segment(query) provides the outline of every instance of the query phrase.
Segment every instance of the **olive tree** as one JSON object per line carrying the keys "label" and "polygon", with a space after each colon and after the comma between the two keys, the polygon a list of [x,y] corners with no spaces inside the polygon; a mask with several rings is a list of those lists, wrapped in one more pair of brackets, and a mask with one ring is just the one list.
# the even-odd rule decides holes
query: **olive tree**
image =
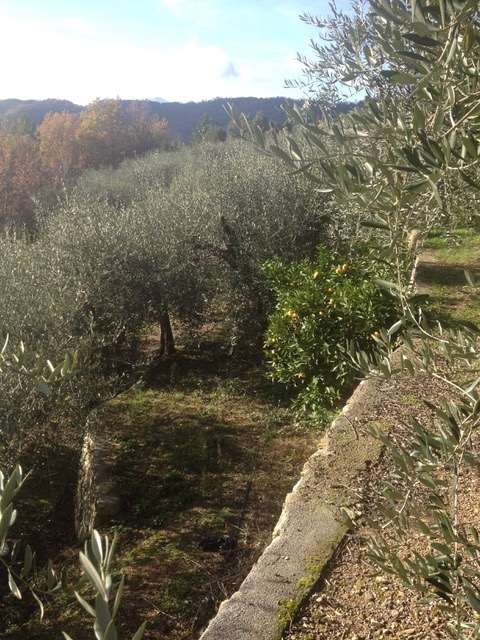
{"label": "olive tree", "polygon": [[[246,344],[254,344],[260,340],[269,302],[269,296],[261,267],[265,260],[275,257],[289,258],[312,255],[317,245],[326,235],[326,205],[316,197],[312,185],[301,176],[291,176],[274,159],[256,154],[245,142],[239,140],[220,145],[206,144],[196,147],[181,173],[176,176],[163,197],[169,209],[161,208],[162,225],[171,230],[171,241],[176,245],[172,253],[181,262],[196,264],[195,270],[200,280],[199,289],[206,298],[206,310],[224,307],[234,335]],[[155,201],[149,200],[149,206],[160,208],[158,197],[154,194]],[[177,295],[181,289],[173,287],[172,292]]]}
{"label": "olive tree", "polygon": [[[21,542],[12,540],[12,528],[17,521],[18,511],[16,504],[19,494],[31,473],[25,474],[18,462],[7,475],[0,469],[0,566],[6,575],[9,592],[20,601],[28,593],[38,605],[41,620],[44,616],[44,599],[53,597],[68,587],[63,576],[56,572],[50,560],[43,567],[37,563],[35,550],[28,543],[22,547]],[[94,529],[79,555],[82,574],[73,590],[75,597],[83,608],[94,620],[93,628],[95,640],[119,640],[116,619],[123,597],[124,580],[123,575],[118,582],[114,579],[113,572],[117,535],[111,541],[107,535],[103,537]],[[54,366],[50,360],[44,361],[40,354],[29,354],[23,343],[13,350],[7,337],[0,352],[0,373],[2,378],[11,377],[19,384],[24,383],[30,388],[34,387],[48,400],[51,396],[53,386],[59,381],[72,375],[76,360],[68,353],[61,365]],[[132,640],[141,640],[147,623],[143,623],[135,633]],[[64,632],[65,639],[71,640],[70,636]],[[89,604],[90,596],[94,601]]]}
{"label": "olive tree", "polygon": [[[308,84],[324,98],[341,94],[343,85],[364,93],[362,103],[348,114],[337,118],[327,108],[319,120],[300,108],[287,109],[310,151],[308,155],[290,135],[278,136],[272,141],[232,109],[232,117],[240,128],[247,129],[260,150],[282,158],[293,170],[303,172],[322,192],[328,191],[339,209],[360,211],[360,222],[385,239],[383,258],[395,266],[395,281],[378,283],[398,299],[402,310],[401,318],[376,336],[378,352],[373,358],[359,352],[351,356],[365,375],[389,376],[399,370],[424,372],[442,379],[452,390],[453,400],[429,404],[437,417],[432,426],[413,422],[406,437],[377,433],[391,452],[399,483],[384,488],[386,527],[395,527],[396,537],[409,537],[411,530],[421,531],[427,549],[401,558],[395,550],[395,542],[378,533],[371,542],[371,556],[381,567],[427,597],[441,599],[448,620],[447,631],[454,638],[478,637],[480,605],[479,531],[462,520],[460,483],[465,468],[478,466],[480,459],[473,443],[480,427],[480,405],[476,370],[480,356],[476,329],[430,325],[421,298],[412,293],[407,266],[412,262],[406,239],[414,228],[425,234],[433,225],[449,223],[455,215],[454,208],[468,200],[470,211],[463,218],[468,221],[478,201],[479,126],[480,52],[478,2],[470,0],[411,0],[372,0],[364,9],[356,5],[352,16],[336,11],[331,19],[304,18],[320,29],[320,41],[313,45],[314,57],[306,66]],[[456,372],[458,363],[472,376],[468,383],[460,383]],[[401,335],[403,355],[391,357]]]}
{"label": "olive tree", "polygon": [[103,189],[122,216],[129,210],[135,220],[139,220],[152,239],[148,251],[157,250],[157,263],[162,264],[163,294],[166,308],[178,319],[192,327],[218,316],[220,308],[237,337],[243,336],[247,343],[261,340],[261,329],[269,299],[261,266],[263,262],[274,257],[291,258],[312,255],[319,242],[325,241],[328,235],[328,197],[319,200],[314,188],[302,175],[293,176],[273,158],[258,155],[248,144],[240,140],[232,140],[220,145],[206,142],[168,154],[153,154],[140,160],[128,160],[113,171],[91,172],[81,180],[80,196],[99,201]]}

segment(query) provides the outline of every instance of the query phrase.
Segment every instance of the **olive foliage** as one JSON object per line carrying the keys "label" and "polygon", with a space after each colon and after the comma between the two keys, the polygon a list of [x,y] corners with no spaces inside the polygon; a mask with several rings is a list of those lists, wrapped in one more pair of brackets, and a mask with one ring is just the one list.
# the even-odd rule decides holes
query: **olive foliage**
{"label": "olive foliage", "polygon": [[87,173],[77,188],[67,193],[53,211],[40,212],[36,239],[8,233],[0,238],[2,257],[0,265],[0,334],[14,345],[24,344],[29,352],[34,352],[58,366],[68,354],[76,363],[73,375],[52,385],[48,404],[37,388],[27,388],[7,376],[0,386],[1,430],[13,434],[41,428],[45,420],[60,420],[68,414],[80,416],[136,378],[145,361],[141,338],[148,327],[162,322],[167,312],[190,328],[220,316],[237,340],[262,341],[258,328],[264,322],[269,298],[261,266],[266,259],[277,257],[288,258],[310,255],[324,232],[319,201],[311,185],[301,176],[292,176],[272,159],[258,154],[247,144],[241,141],[222,145],[203,144],[189,151],[181,150],[125,162],[117,169]]}
{"label": "olive foliage", "polygon": [[136,212],[135,216],[156,220],[171,277],[166,295],[168,305],[179,318],[195,323],[209,320],[221,306],[232,331],[247,343],[259,340],[270,298],[261,266],[265,260],[277,257],[288,259],[312,255],[318,243],[327,237],[327,197],[319,198],[314,188],[302,175],[293,176],[274,159],[258,153],[242,140],[234,140],[224,144],[205,143],[166,154],[154,154],[144,159],[127,161],[114,171],[88,172],[80,182],[78,191],[86,198],[101,198],[102,193],[107,193],[108,201]]}
{"label": "olive foliage", "polygon": [[[445,631],[454,639],[478,637],[480,605],[479,531],[463,519],[461,480],[466,470],[478,468],[479,459],[477,447],[480,412],[478,389],[478,329],[429,325],[421,298],[413,294],[405,265],[406,239],[413,227],[425,234],[432,226],[474,221],[478,199],[479,130],[480,28],[477,0],[371,0],[364,10],[358,5],[352,16],[336,11],[331,19],[304,18],[320,28],[320,42],[314,45],[314,61],[305,63],[310,88],[324,96],[342,84],[366,93],[362,104],[345,117],[335,119],[326,111],[318,122],[300,108],[288,110],[310,151],[308,156],[294,138],[279,136],[272,142],[232,109],[232,116],[239,126],[247,129],[258,146],[304,174],[323,191],[328,191],[338,208],[361,211],[361,222],[385,238],[383,258],[395,267],[396,281],[378,283],[398,299],[402,312],[398,320],[376,336],[378,351],[373,357],[361,352],[352,355],[360,369],[368,376],[390,376],[399,370],[425,373],[443,380],[452,389],[453,399],[429,404],[436,418],[430,425],[414,421],[404,437],[375,432],[391,452],[397,482],[385,486],[383,503],[386,523],[371,541],[371,557],[384,570],[427,598],[439,600],[446,617]],[[395,540],[409,538],[412,531],[420,532],[425,544],[421,550],[404,557],[397,552]],[[403,345],[401,356],[392,357],[401,334]],[[458,364],[470,380],[458,382]],[[394,530],[394,536],[385,536],[385,528]]]}

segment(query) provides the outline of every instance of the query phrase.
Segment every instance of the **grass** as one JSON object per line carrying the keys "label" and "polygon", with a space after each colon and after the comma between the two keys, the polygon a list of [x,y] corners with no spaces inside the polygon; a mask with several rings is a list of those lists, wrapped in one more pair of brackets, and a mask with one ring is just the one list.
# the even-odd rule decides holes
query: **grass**
{"label": "grass", "polygon": [[[123,506],[121,515],[111,523],[111,532],[119,531],[119,564],[126,575],[126,591],[119,619],[122,637],[129,637],[144,619],[148,622],[145,640],[176,640],[195,637],[213,614],[218,604],[237,588],[269,540],[286,494],[297,480],[305,459],[315,450],[318,431],[324,428],[324,423],[303,423],[277,400],[261,370],[255,368],[240,373],[224,370],[186,355],[180,356],[174,380],[146,386],[140,384],[112,400],[99,411],[101,425],[112,444],[116,479]],[[10,640],[19,640],[25,637],[45,639],[59,636],[61,630],[66,630],[77,640],[91,639],[91,621],[79,608],[71,594],[53,602],[47,610],[46,620],[41,626],[30,609],[19,608],[4,636]],[[78,576],[78,543],[70,539],[54,560],[57,566],[65,562],[71,577]]]}
{"label": "grass", "polygon": [[449,234],[443,234],[435,235],[427,239],[424,245],[426,249],[433,250],[438,259],[445,264],[468,264],[478,262],[480,255],[480,234],[467,229],[461,229]]}
{"label": "grass", "polygon": [[472,287],[470,286],[460,287],[453,285],[437,285],[431,285],[431,293],[430,311],[436,317],[442,321],[453,321],[470,325],[480,327],[480,289],[478,286]]}
{"label": "grass", "polygon": [[[220,601],[237,586],[268,539],[286,493],[295,481],[305,458],[314,447],[314,434],[291,427],[293,416],[288,410],[265,399],[260,388],[252,389],[249,380],[235,379],[224,382],[220,377],[192,378],[190,373],[188,381],[181,378],[173,388],[152,390],[137,389],[124,394],[112,402],[107,409],[107,423],[114,426],[111,437],[117,446],[116,469],[124,506],[120,525],[129,526],[123,545],[122,562],[132,585],[143,585],[130,596],[131,616],[136,625],[143,618],[152,618],[152,606],[160,612],[149,626],[151,638],[179,638],[196,632],[206,621]],[[229,541],[228,549],[214,547],[217,541]]]}
{"label": "grass", "polygon": [[452,234],[439,234],[429,238],[425,244],[429,262],[425,275],[429,290],[430,301],[429,306],[430,314],[443,322],[457,322],[480,327],[480,286],[476,283],[480,283],[480,234],[467,230],[459,230]]}

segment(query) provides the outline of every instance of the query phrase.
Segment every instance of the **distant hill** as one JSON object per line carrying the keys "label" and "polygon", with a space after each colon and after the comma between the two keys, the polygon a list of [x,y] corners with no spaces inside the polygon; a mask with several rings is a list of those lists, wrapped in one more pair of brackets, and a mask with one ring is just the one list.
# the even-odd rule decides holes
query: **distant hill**
{"label": "distant hill", "polygon": [[[228,116],[224,109],[224,105],[228,102],[234,103],[238,109],[250,116],[255,116],[257,112],[262,111],[269,120],[279,124],[284,121],[285,115],[281,109],[281,105],[286,102],[286,98],[261,98],[248,97],[244,98],[217,98],[209,101],[184,103],[176,102],[166,102],[159,98],[155,98],[151,100],[126,100],[122,101],[125,106],[134,103],[144,103],[150,111],[167,120],[172,134],[184,141],[188,140],[199,121],[207,114],[213,123],[226,127],[228,123]],[[79,113],[85,108],[65,100],[25,100],[9,99],[0,101],[0,122],[11,125],[15,124],[28,125],[33,131],[48,112],[65,112]]]}
{"label": "distant hill", "polygon": [[[150,111],[167,120],[172,134],[184,141],[188,140],[199,121],[207,115],[211,121],[223,127],[227,127],[229,119],[224,107],[227,102],[234,104],[240,111],[251,117],[255,116],[258,112],[262,112],[266,118],[277,124],[282,124],[285,119],[285,115],[281,108],[282,104],[293,101],[283,97],[262,98],[251,97],[217,98],[201,102],[160,102],[161,98],[134,101],[130,100],[121,101],[127,106],[132,103],[144,103]],[[52,99],[44,100],[28,100],[8,99],[0,101],[0,123],[11,125],[17,124],[34,130],[48,112],[64,112],[79,113],[85,108],[69,101]],[[345,104],[341,110],[348,110],[353,105]]]}
{"label": "distant hill", "polygon": [[24,124],[27,128],[34,129],[40,124],[46,114],[50,112],[63,112],[78,113],[82,111],[83,107],[75,104],[67,100],[52,99],[42,100],[30,100],[6,99],[0,101],[0,122],[11,125],[16,124]]}
{"label": "distant hill", "polygon": [[280,106],[286,102],[288,98],[280,97],[268,98],[242,97],[240,98],[216,98],[208,101],[183,103],[175,102],[158,103],[154,102],[149,102],[151,109],[160,116],[166,118],[172,133],[183,140],[187,140],[200,120],[207,115],[211,121],[220,126],[227,127],[229,121],[229,117],[224,108],[227,103],[232,103],[242,112],[252,117],[261,111],[270,120],[277,124],[284,123],[285,115]]}

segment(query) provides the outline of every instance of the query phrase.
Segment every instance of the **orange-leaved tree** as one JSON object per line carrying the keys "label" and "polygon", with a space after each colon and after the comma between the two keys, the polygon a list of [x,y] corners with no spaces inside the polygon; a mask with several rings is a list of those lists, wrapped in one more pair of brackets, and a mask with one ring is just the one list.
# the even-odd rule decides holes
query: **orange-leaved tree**
{"label": "orange-leaved tree", "polygon": [[127,153],[130,155],[135,154],[141,154],[151,150],[169,146],[171,141],[168,129],[168,124],[166,120],[157,116],[143,102],[130,102],[125,111],[125,119],[129,134],[128,147]]}
{"label": "orange-leaved tree", "polygon": [[80,147],[78,139],[78,134],[80,123],[80,118],[78,114],[63,112],[47,114],[37,129],[41,161],[47,175],[56,187],[63,185],[78,173],[80,169]]}
{"label": "orange-leaved tree", "polygon": [[81,167],[98,167],[104,165],[116,166],[125,157],[128,137],[123,117],[121,101],[117,99],[110,99],[106,100],[95,100],[81,114],[77,137],[80,147]]}
{"label": "orange-leaved tree", "polygon": [[37,141],[31,135],[11,133],[3,130],[0,134],[0,226],[4,227],[10,224],[14,224],[17,226],[28,225],[32,222],[35,198],[42,185],[43,177]]}
{"label": "orange-leaved tree", "polygon": [[125,106],[119,98],[93,101],[80,116],[80,122],[77,137],[80,147],[81,164],[82,168],[105,166],[116,166],[125,158],[132,155],[168,145],[167,123],[164,119],[160,119],[142,104],[133,102]]}

